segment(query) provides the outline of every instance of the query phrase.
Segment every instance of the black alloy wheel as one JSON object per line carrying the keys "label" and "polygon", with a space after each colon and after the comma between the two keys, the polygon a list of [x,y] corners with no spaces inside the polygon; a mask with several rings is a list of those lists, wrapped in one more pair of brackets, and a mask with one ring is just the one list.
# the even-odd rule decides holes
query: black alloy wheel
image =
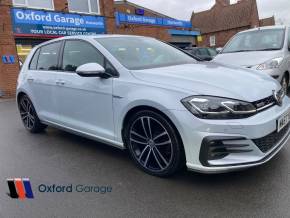
{"label": "black alloy wheel", "polygon": [[37,133],[43,131],[47,126],[41,123],[37,115],[34,107],[30,99],[25,95],[24,95],[19,99],[18,106],[20,113],[21,119],[26,129],[32,133]]}
{"label": "black alloy wheel", "polygon": [[134,161],[137,165],[139,167],[149,174],[162,177],[169,176],[173,174],[185,164],[183,147],[180,139],[172,125],[165,117],[158,113],[145,110],[147,111],[141,111],[132,116],[125,130],[125,141],[127,146]]}

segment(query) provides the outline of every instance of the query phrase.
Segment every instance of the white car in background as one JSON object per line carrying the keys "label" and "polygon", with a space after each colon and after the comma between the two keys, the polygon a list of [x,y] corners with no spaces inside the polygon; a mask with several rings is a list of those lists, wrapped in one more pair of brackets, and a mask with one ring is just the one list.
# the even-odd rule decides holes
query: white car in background
{"label": "white car in background", "polygon": [[267,27],[257,28],[241,32],[235,35],[226,45],[219,54],[215,57],[214,61],[220,63],[229,64],[249,68],[263,72],[278,80],[286,93],[289,85],[290,61],[290,28],[283,26],[271,26]]}
{"label": "white car in background", "polygon": [[213,63],[196,62],[191,56],[169,45],[152,38],[132,36],[108,35],[82,36],[66,37],[41,44],[33,49],[24,64],[18,77],[17,99],[20,115],[26,129],[33,133],[41,132],[49,125],[124,149],[128,149],[130,154],[136,165],[149,174],[160,176],[168,176],[185,166],[192,170],[207,173],[215,173],[243,169],[263,164],[275,156],[286,143],[289,137],[290,101],[277,81],[266,75],[245,69],[224,66]]}

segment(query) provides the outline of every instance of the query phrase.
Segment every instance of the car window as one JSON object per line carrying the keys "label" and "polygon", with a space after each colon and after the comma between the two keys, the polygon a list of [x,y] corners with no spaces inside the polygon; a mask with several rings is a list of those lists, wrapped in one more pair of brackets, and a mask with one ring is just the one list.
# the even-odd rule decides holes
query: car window
{"label": "car window", "polygon": [[248,32],[240,33],[238,34],[227,44],[222,53],[240,52],[245,51],[254,51],[275,50],[279,50],[283,47],[285,36],[284,38],[285,33],[285,29],[265,29],[263,30],[256,30]]}
{"label": "car window", "polygon": [[209,56],[209,54],[206,48],[201,48],[199,49],[198,50],[198,55],[205,56]]}
{"label": "car window", "polygon": [[208,51],[211,57],[213,57],[217,55],[217,53],[216,49],[209,48]]}
{"label": "car window", "polygon": [[31,70],[36,70],[37,68],[37,64],[40,50],[39,48],[34,54],[34,55],[30,63],[29,68]]}
{"label": "car window", "polygon": [[194,55],[197,55],[197,49],[193,49],[191,53]]}
{"label": "car window", "polygon": [[155,39],[142,37],[111,37],[109,38],[97,38],[96,40],[106,49],[124,66],[130,70],[138,70],[169,66],[178,65],[183,64],[196,63],[194,59],[188,54],[165,43],[159,41]]}
{"label": "car window", "polygon": [[95,47],[88,43],[83,41],[75,40],[70,40],[72,41],[67,41],[65,44],[63,56],[63,60],[62,69],[66,71],[75,72],[78,67],[84,64],[91,63],[97,63],[103,66],[104,66],[104,57]]}
{"label": "car window", "polygon": [[52,43],[41,47],[40,50],[37,66],[37,70],[58,70],[58,60],[59,52],[61,45],[62,42],[60,41],[61,42]]}

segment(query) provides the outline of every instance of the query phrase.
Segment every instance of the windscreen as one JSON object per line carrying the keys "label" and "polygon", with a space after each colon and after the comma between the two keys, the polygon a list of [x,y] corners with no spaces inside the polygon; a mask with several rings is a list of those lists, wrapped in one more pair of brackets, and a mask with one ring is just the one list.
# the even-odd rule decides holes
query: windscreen
{"label": "windscreen", "polygon": [[192,57],[177,49],[167,44],[152,38],[138,37],[112,37],[110,38],[97,38],[96,40],[105,48],[124,66],[128,69],[133,70],[149,69],[152,68],[168,66],[192,63],[197,62]]}
{"label": "windscreen", "polygon": [[244,51],[261,51],[274,50],[278,50],[282,49],[283,46],[285,30],[283,29],[267,29],[263,30],[260,30],[241,33],[235,36],[226,46],[222,52],[223,53],[243,52]]}

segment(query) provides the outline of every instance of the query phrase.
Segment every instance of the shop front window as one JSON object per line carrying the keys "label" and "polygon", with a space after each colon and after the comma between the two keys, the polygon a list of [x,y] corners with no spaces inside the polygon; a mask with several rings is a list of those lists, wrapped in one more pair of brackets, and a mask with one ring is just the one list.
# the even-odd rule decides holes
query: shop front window
{"label": "shop front window", "polygon": [[68,0],[68,4],[70,12],[88,13],[89,14],[98,14],[100,13],[99,6],[99,0]]}
{"label": "shop front window", "polygon": [[17,53],[20,61],[23,63],[30,52],[32,48],[32,45],[26,45],[18,44],[16,45],[17,49]]}
{"label": "shop front window", "polygon": [[13,6],[25,7],[32,8],[39,8],[43,9],[54,10],[53,0],[22,0],[13,0]]}

